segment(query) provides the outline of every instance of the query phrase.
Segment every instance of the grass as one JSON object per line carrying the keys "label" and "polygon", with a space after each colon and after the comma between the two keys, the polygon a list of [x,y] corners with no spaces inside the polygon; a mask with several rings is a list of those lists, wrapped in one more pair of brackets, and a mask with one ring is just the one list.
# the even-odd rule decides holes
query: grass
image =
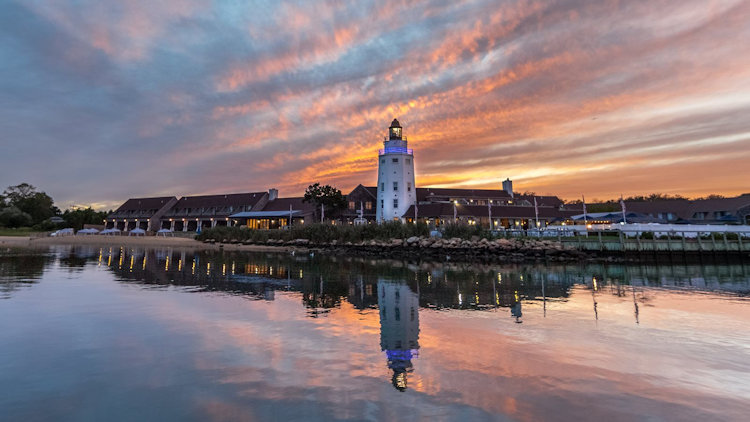
{"label": "grass", "polygon": [[17,236],[21,237],[24,236],[29,236],[37,231],[29,227],[23,227],[21,228],[0,228],[0,236]]}

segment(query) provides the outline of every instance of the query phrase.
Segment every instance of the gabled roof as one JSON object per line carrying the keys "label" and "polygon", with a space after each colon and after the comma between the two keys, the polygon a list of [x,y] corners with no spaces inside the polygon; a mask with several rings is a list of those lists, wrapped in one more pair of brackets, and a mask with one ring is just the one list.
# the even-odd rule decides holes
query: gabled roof
{"label": "gabled roof", "polygon": [[691,204],[689,200],[685,199],[674,199],[672,200],[662,200],[656,201],[636,202],[626,201],[625,203],[627,211],[632,211],[645,214],[672,213],[684,217],[690,217],[691,212],[690,211]]}
{"label": "gabled roof", "polygon": [[173,196],[169,197],[161,197],[139,198],[133,198],[129,199],[114,211],[114,214],[130,211],[158,210],[165,206],[169,201],[177,199]]}
{"label": "gabled roof", "polygon": [[365,193],[372,197],[372,199],[377,199],[377,188],[373,186],[374,187],[367,187],[360,184],[354,188],[347,196],[347,197],[354,194],[355,192],[360,191]]}
{"label": "gabled roof", "polygon": [[488,199],[511,199],[511,196],[505,190],[479,189],[465,189],[443,188],[417,188],[416,191],[417,197],[417,201],[428,201],[432,198],[438,197],[457,198]]}
{"label": "gabled roof", "polygon": [[223,194],[217,195],[186,196],[181,198],[174,207],[175,209],[190,208],[219,207],[224,207],[255,206],[268,192],[251,192],[249,193]]}
{"label": "gabled roof", "polygon": [[741,208],[750,205],[750,194],[745,194],[735,197],[697,200],[691,201],[691,210],[694,212],[702,212],[725,211],[734,213]]}
{"label": "gabled roof", "polygon": [[555,196],[533,195],[529,195],[515,194],[513,200],[527,200],[532,206],[534,203],[534,198],[536,198],[537,204],[539,206],[545,206],[560,207],[564,205],[564,202],[559,198]]}
{"label": "gabled roof", "polygon": [[289,211],[290,207],[295,210],[303,212],[313,212],[316,206],[312,203],[304,202],[304,197],[288,197],[286,198],[277,198],[274,200],[267,203],[261,211],[267,212],[268,211]]}
{"label": "gabled roof", "polygon": [[678,199],[638,202],[626,201],[626,209],[646,214],[671,213],[686,219],[691,219],[696,212],[709,212],[721,211],[735,214],[741,209],[750,205],[750,194],[744,194],[736,197],[694,200]]}
{"label": "gabled roof", "polygon": [[[534,207],[523,206],[493,205],[491,211],[493,218],[533,218],[536,216]],[[454,212],[453,204],[447,203],[433,203],[418,205],[418,217],[452,217]],[[455,212],[458,216],[481,217],[489,217],[489,211],[487,205],[458,205]],[[560,210],[554,207],[541,207],[538,208],[538,216],[545,219],[554,218],[565,218],[577,213],[574,211],[568,211]],[[403,215],[404,218],[410,218],[414,216],[414,206],[411,206]]]}

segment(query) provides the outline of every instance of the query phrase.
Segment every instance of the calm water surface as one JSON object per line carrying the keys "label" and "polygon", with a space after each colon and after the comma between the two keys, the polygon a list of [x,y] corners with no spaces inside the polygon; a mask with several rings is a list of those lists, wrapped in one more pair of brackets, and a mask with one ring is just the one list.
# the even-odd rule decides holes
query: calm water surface
{"label": "calm water surface", "polygon": [[750,408],[750,265],[636,266],[610,265],[519,265],[503,266],[424,264],[334,257],[98,247],[61,247],[42,251],[0,250],[0,419],[9,421],[196,420],[563,420],[747,420]]}

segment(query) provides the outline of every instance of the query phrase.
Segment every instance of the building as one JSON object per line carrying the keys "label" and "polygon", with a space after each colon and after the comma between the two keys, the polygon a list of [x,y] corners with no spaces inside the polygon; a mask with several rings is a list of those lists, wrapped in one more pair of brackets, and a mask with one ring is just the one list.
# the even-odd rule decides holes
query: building
{"label": "building", "polygon": [[275,191],[270,199],[263,206],[256,210],[246,211],[237,213],[230,216],[231,219],[235,221],[240,225],[245,226],[251,229],[277,229],[287,227],[290,225],[300,225],[313,222],[315,217],[316,208],[314,204],[304,201],[304,197],[299,197],[277,198]]}
{"label": "building", "polygon": [[278,194],[274,188],[266,192],[258,192],[212,195],[188,196],[180,198],[162,217],[159,228],[170,229],[174,231],[196,231],[199,225],[202,229],[220,226],[232,226],[238,223],[229,216],[237,213],[264,208],[269,199]]}
{"label": "building", "polygon": [[566,224],[609,224],[632,223],[646,224],[653,223],[666,223],[665,219],[650,216],[646,214],[638,213],[630,211],[626,212],[624,217],[622,211],[613,211],[609,212],[602,212],[581,214],[577,214],[572,216],[566,220]]}
{"label": "building", "polygon": [[[452,203],[445,202],[417,204],[416,210],[418,221],[437,227],[451,223],[460,223],[479,226],[495,230],[506,229],[528,229],[536,226],[541,227],[563,221],[579,211],[569,210],[546,206],[509,205],[505,204],[487,204],[487,199],[481,204],[472,203],[468,200],[456,200]],[[413,205],[403,216],[408,223],[413,221],[415,210]]]}
{"label": "building", "polygon": [[168,197],[132,198],[128,200],[106,217],[105,222],[106,228],[116,228],[120,230],[127,231],[137,228],[145,230],[155,231],[159,229],[160,221],[163,215],[171,209],[177,202],[177,198],[173,196]]}
{"label": "building", "polygon": [[378,182],[375,188],[359,185],[347,197],[349,208],[345,214],[348,221],[358,216],[360,208],[364,208],[363,218],[369,221],[372,214],[367,207],[375,195],[375,221],[380,222],[394,220],[413,222],[415,218],[435,226],[454,221],[482,225],[489,228],[528,228],[537,225],[542,226],[564,220],[577,212],[565,210],[563,201],[554,196],[516,195],[513,191],[512,180],[506,179],[502,184],[503,189],[416,188],[413,150],[409,149],[399,121],[395,118],[391,124],[384,145],[378,156]]}
{"label": "building", "polygon": [[436,188],[417,188],[417,201],[419,205],[442,203],[457,203],[465,205],[487,205],[488,203],[492,205],[511,205],[514,203],[512,195],[503,190],[479,189]]}
{"label": "building", "polygon": [[626,201],[626,210],[645,214],[655,218],[662,219],[669,223],[716,224],[750,224],[750,192],[736,197],[724,198],[713,198],[693,200],[683,199],[676,199],[636,202],[632,201]]}
{"label": "building", "polygon": [[375,222],[377,217],[376,212],[377,194],[377,187],[366,187],[360,184],[356,187],[346,196],[347,204],[347,208],[338,214],[343,223],[349,223],[353,224],[358,222],[357,219],[362,218],[368,223]]}
{"label": "building", "polygon": [[376,215],[376,221],[400,220],[407,209],[414,204],[416,200],[414,162],[413,151],[408,148],[406,137],[402,134],[402,128],[398,120],[394,119],[389,127],[388,136],[384,142],[384,149],[379,150]]}

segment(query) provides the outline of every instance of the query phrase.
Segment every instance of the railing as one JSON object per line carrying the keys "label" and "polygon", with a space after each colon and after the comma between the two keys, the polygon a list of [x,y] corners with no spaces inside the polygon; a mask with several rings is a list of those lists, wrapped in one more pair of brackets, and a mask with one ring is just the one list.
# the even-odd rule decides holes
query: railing
{"label": "railing", "polygon": [[402,154],[413,155],[413,149],[401,147],[387,147],[387,148],[379,150],[379,156],[381,156],[387,154]]}
{"label": "railing", "polygon": [[691,231],[687,230],[683,231],[647,232],[605,231],[599,230],[595,231],[589,231],[584,235],[579,235],[574,238],[559,239],[566,244],[573,245],[581,250],[588,250],[632,252],[698,253],[707,252],[741,253],[750,251],[750,239],[747,233]]}

